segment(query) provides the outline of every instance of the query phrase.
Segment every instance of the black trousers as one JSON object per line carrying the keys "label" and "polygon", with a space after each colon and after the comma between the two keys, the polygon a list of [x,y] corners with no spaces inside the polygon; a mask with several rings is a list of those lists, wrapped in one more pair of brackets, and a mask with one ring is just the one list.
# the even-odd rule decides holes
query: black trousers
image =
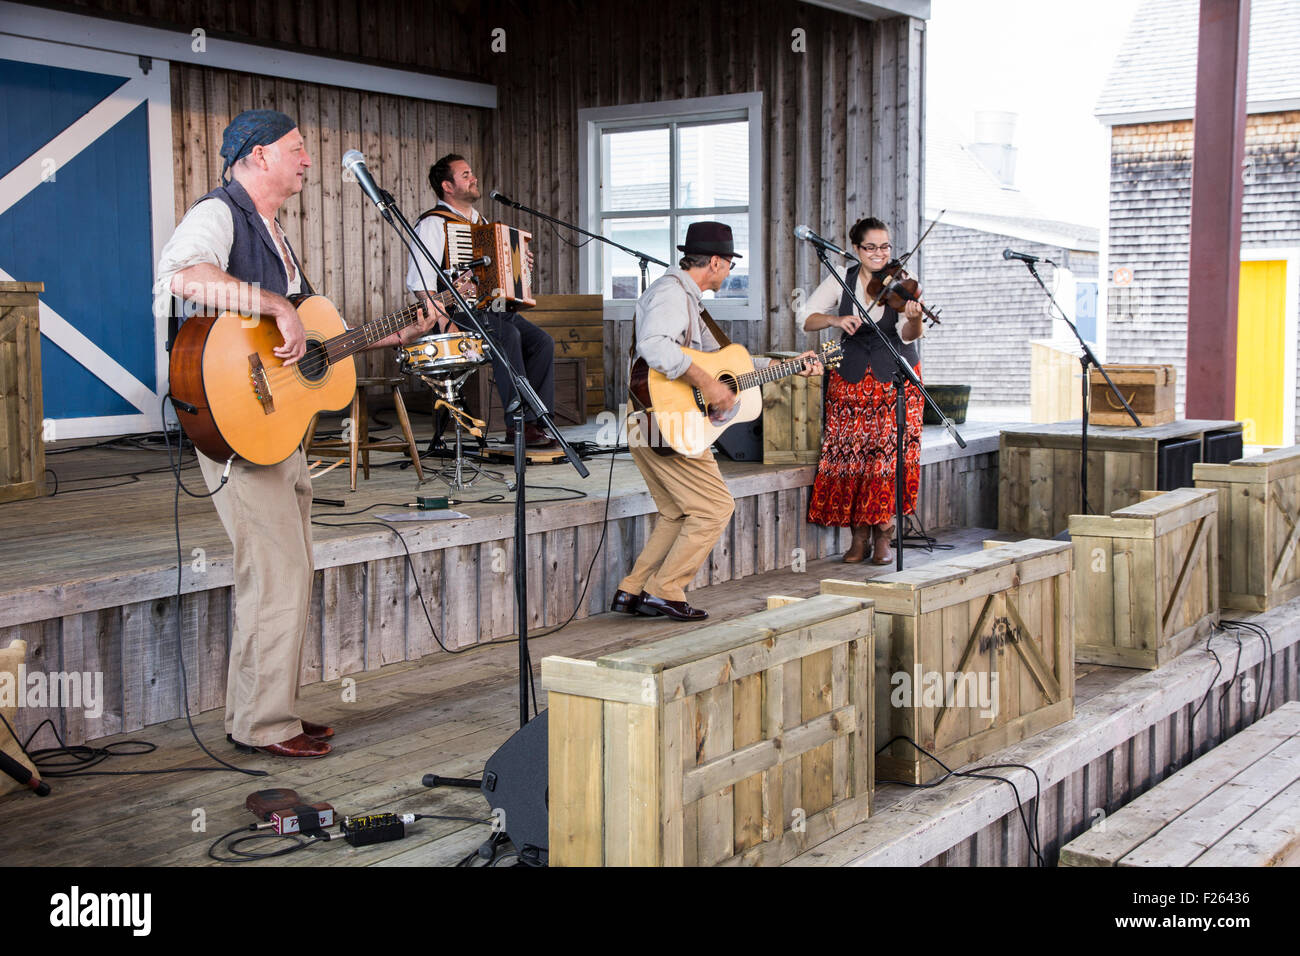
{"label": "black trousers", "polygon": [[[529,322],[518,313],[488,309],[478,312],[479,319],[494,337],[512,366],[524,375],[550,412],[554,413],[554,340],[546,331]],[[508,409],[515,398],[515,390],[500,354],[494,350],[491,355],[495,382],[504,409]],[[525,420],[535,420],[535,415],[530,409],[525,411]]]}

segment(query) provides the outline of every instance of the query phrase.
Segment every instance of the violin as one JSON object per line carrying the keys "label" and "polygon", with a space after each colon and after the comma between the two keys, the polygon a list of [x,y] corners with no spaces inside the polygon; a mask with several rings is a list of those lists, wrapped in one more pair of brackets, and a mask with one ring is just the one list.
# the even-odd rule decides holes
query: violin
{"label": "violin", "polygon": [[[873,273],[867,284],[867,293],[875,303],[882,303],[900,313],[904,311],[907,301],[916,301],[921,305],[923,316],[933,326],[941,323],[938,317],[940,309],[931,310],[920,301],[921,291],[918,281],[904,270],[899,259],[891,259],[879,274]],[[884,275],[883,279],[877,275]]]}

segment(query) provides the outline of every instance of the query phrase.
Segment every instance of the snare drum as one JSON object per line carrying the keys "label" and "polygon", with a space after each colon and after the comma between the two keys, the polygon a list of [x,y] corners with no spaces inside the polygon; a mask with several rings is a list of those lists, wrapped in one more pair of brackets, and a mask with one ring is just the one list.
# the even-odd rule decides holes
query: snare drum
{"label": "snare drum", "polygon": [[487,361],[485,345],[481,337],[468,333],[457,332],[428,335],[417,339],[411,346],[398,347],[398,365],[404,373],[422,375],[433,375],[464,372]]}

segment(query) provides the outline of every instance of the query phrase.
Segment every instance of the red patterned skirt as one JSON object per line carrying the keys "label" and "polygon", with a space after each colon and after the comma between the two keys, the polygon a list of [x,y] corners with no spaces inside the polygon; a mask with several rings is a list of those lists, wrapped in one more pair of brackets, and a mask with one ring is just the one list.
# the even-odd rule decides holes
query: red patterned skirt
{"label": "red patterned skirt", "polygon": [[[827,376],[826,413],[822,450],[808,513],[809,523],[841,527],[888,523],[895,514],[895,470],[896,428],[894,416],[895,386],[878,382],[869,371],[857,385],[848,383],[833,369]],[[913,388],[907,395],[907,425],[905,435],[903,509],[905,514],[915,512],[920,470],[920,443],[924,401]]]}

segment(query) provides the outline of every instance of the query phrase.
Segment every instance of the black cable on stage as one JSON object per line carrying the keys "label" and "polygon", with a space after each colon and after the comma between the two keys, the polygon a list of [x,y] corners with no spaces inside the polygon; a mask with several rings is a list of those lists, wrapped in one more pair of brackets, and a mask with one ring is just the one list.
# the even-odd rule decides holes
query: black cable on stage
{"label": "black cable on stage", "polygon": [[[212,860],[225,863],[242,863],[274,858],[284,856],[317,844],[328,842],[330,837],[311,837],[298,833],[281,835],[273,831],[261,830],[254,824],[233,830],[217,838],[208,848],[207,855]],[[277,850],[265,853],[256,853],[238,849],[239,844],[250,841],[267,839],[283,840],[288,839],[294,840],[293,845]],[[223,842],[236,835],[242,833],[247,835],[231,842],[227,848],[234,856],[223,857],[216,855],[217,849]]]}
{"label": "black cable on stage", "polygon": [[1267,693],[1260,688],[1256,700],[1256,710],[1253,722],[1257,721],[1271,709],[1271,697],[1275,685],[1276,671],[1276,661],[1269,632],[1261,625],[1247,621],[1225,621],[1220,625],[1226,629],[1245,629],[1261,639],[1264,658],[1261,662],[1261,686],[1267,674]]}
{"label": "black cable on stage", "polygon": [[[1041,781],[1036,771],[1026,764],[1010,763],[981,765],[970,771],[960,771],[951,769],[936,756],[923,748],[907,735],[897,735],[876,750],[877,756],[896,742],[905,741],[926,757],[932,760],[945,771],[943,776],[932,782],[919,784],[906,781],[877,779],[877,784],[895,784],[914,789],[931,789],[939,786],[952,777],[966,777],[991,780],[1004,783],[1011,787],[1016,801],[1017,812],[1024,827],[1029,848],[1039,867],[1047,866],[1041,851],[1041,838],[1039,824],[1039,806],[1041,802]],[[1012,768],[1025,769],[1034,777],[1036,788],[1032,811],[1032,826],[1023,806],[1018,787],[1009,779],[999,775],[977,772],[989,769],[1007,769]]]}

